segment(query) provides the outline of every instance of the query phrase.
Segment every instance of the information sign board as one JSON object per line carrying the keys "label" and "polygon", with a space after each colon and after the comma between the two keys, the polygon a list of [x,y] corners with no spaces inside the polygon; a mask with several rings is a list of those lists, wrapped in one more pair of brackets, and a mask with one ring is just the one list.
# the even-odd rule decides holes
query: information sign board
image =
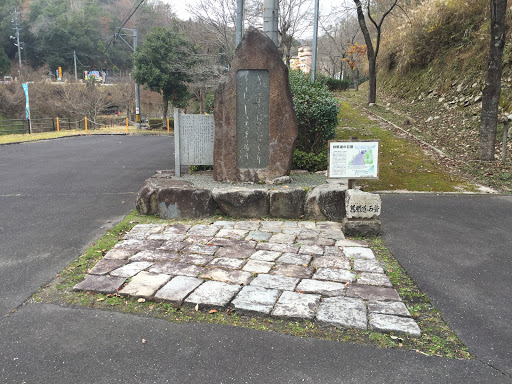
{"label": "information sign board", "polygon": [[378,178],[378,163],[379,141],[329,141],[329,157],[328,178],[373,179]]}

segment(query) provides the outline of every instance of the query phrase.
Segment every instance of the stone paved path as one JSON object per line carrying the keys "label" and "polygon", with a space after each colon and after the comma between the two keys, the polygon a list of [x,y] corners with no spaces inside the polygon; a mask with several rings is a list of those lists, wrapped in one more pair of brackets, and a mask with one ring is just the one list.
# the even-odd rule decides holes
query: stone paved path
{"label": "stone paved path", "polygon": [[369,329],[382,332],[396,332],[419,336],[420,330],[372,252],[364,242],[345,239],[340,223],[333,222],[283,221],[218,221],[210,225],[166,224],[138,224],[89,271],[89,275],[73,289],[110,294],[115,293],[149,300],[169,302],[174,305],[198,305],[202,309],[223,309],[229,307],[239,313],[263,315],[287,319],[305,319],[344,328]]}

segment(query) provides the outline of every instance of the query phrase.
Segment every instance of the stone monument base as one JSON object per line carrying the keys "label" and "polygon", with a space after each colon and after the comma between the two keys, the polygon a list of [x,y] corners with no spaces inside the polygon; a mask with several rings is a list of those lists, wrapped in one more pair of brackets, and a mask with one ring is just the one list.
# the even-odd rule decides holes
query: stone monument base
{"label": "stone monument base", "polygon": [[379,195],[355,190],[347,190],[346,184],[325,184],[309,187],[294,186],[293,182],[285,185],[271,185],[266,187],[255,185],[241,187],[228,184],[217,186],[199,185],[173,177],[172,173],[158,171],[156,175],[148,179],[137,194],[136,208],[142,215],[157,215],[164,219],[199,218],[210,217],[217,213],[235,218],[258,218],[267,217],[287,219],[302,219],[320,221],[328,220],[341,222],[345,233],[351,235],[376,235],[380,233],[381,224],[380,220],[381,200]]}

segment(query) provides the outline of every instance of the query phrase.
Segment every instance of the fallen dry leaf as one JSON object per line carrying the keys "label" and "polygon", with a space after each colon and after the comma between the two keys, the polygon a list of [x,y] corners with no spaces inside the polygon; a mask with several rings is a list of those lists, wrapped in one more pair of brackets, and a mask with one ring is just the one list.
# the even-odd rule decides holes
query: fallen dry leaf
{"label": "fallen dry leaf", "polygon": [[211,311],[210,309],[208,313],[211,314],[218,312],[219,311],[215,309],[211,309]]}
{"label": "fallen dry leaf", "polygon": [[195,311],[198,311],[199,309],[199,304],[196,304],[195,309]]}
{"label": "fallen dry leaf", "polygon": [[104,298],[98,298],[96,301],[98,302],[103,301],[106,299]]}
{"label": "fallen dry leaf", "polygon": [[142,343],[145,344],[147,343],[147,340],[146,339],[142,339]]}
{"label": "fallen dry leaf", "polygon": [[140,303],[143,303],[147,300],[144,298],[139,298],[137,301]]}

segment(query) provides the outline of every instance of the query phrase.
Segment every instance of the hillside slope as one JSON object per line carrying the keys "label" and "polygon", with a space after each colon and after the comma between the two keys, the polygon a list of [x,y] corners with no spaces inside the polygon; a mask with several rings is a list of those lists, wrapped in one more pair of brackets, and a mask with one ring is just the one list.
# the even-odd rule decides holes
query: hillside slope
{"label": "hillside slope", "polygon": [[[421,139],[444,152],[460,171],[475,178],[480,182],[503,191],[512,191],[512,143],[508,144],[507,162],[501,163],[503,125],[499,123],[495,156],[497,161],[493,163],[478,162],[477,155],[482,90],[485,82],[490,29],[489,16],[489,2],[485,0],[426,0],[418,7],[408,12],[408,17],[396,18],[389,25],[384,36],[378,64],[377,107],[383,115]],[[502,115],[512,113],[512,38],[509,33],[512,22],[512,6],[507,11],[508,35],[504,55],[504,65],[500,111]]]}

